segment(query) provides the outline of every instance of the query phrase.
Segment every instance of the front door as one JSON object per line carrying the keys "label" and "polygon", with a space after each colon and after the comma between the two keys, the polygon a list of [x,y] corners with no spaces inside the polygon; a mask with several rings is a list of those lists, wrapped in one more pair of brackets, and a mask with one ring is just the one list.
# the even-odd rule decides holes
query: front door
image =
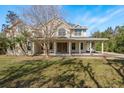
{"label": "front door", "polygon": [[60,43],[57,43],[57,52],[62,53],[67,53],[67,43],[62,43],[64,42]]}

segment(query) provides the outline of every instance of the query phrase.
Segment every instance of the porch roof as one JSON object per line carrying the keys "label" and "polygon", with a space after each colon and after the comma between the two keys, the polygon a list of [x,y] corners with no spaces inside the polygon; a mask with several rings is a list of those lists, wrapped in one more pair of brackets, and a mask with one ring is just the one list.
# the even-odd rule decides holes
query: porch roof
{"label": "porch roof", "polygon": [[[55,37],[57,38],[53,38],[53,40],[57,40],[58,41],[63,40],[70,41],[71,40],[80,41],[84,40],[85,41],[106,41],[110,39],[106,38],[97,38],[85,37],[73,37],[69,38],[65,37]],[[39,40],[43,40],[43,38],[36,38]]]}
{"label": "porch roof", "polygon": [[56,38],[56,40],[77,40],[78,42],[78,40],[91,41],[105,41],[110,39],[106,38],[97,38],[85,37],[73,37],[69,38]]}

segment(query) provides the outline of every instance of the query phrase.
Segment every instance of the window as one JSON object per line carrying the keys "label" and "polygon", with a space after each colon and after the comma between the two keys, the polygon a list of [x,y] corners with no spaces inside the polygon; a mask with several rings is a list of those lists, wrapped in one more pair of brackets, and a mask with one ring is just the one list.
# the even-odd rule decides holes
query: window
{"label": "window", "polygon": [[86,32],[86,29],[83,29],[83,32]]}
{"label": "window", "polygon": [[53,43],[50,43],[50,50],[54,49],[53,48]]}
{"label": "window", "polygon": [[58,35],[61,36],[65,36],[66,34],[66,30],[64,28],[60,28],[62,29],[59,29]]}
{"label": "window", "polygon": [[72,43],[72,50],[75,50],[76,49],[75,44],[76,43]]}
{"label": "window", "polygon": [[31,50],[32,46],[32,43],[30,42],[28,42],[27,47],[28,50]]}
{"label": "window", "polygon": [[75,36],[80,36],[81,35],[81,31],[83,30],[77,29],[75,31]]}
{"label": "window", "polygon": [[83,50],[83,43],[81,43],[81,50]]}

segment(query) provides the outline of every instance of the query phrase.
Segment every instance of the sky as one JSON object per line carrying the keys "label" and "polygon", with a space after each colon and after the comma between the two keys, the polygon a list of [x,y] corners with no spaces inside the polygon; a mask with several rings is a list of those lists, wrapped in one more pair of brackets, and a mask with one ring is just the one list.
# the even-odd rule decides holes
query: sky
{"label": "sky", "polygon": [[[120,25],[124,25],[124,6],[119,6],[121,5],[116,6],[108,5],[102,5],[104,6],[100,5],[63,5],[65,6],[61,6],[61,8],[65,17],[64,17],[66,21],[70,22],[71,23],[78,24],[83,26],[87,26],[88,28],[87,34],[89,35],[94,32],[100,30],[100,31],[104,31],[106,28],[111,26],[112,28],[116,28],[114,27]],[[0,7],[0,28],[1,30],[1,26],[4,22],[5,24],[5,20],[8,9],[9,10],[16,12],[17,14],[21,14],[21,9],[26,8],[27,8],[27,6],[23,6],[19,5],[15,6],[11,5],[6,6],[5,5],[1,6]]]}

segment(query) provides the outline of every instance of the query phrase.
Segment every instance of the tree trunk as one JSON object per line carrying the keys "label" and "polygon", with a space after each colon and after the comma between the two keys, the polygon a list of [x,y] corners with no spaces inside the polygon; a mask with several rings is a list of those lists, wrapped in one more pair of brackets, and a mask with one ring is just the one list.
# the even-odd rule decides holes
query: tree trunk
{"label": "tree trunk", "polygon": [[15,52],[15,48],[12,46],[10,46],[10,50],[11,50],[13,55],[16,56]]}
{"label": "tree trunk", "polygon": [[49,55],[49,51],[48,44],[46,43],[44,43],[44,47],[45,57],[47,57],[48,59]]}
{"label": "tree trunk", "polygon": [[20,47],[24,53],[25,56],[27,56],[25,49],[23,47],[22,43],[19,43]]}

